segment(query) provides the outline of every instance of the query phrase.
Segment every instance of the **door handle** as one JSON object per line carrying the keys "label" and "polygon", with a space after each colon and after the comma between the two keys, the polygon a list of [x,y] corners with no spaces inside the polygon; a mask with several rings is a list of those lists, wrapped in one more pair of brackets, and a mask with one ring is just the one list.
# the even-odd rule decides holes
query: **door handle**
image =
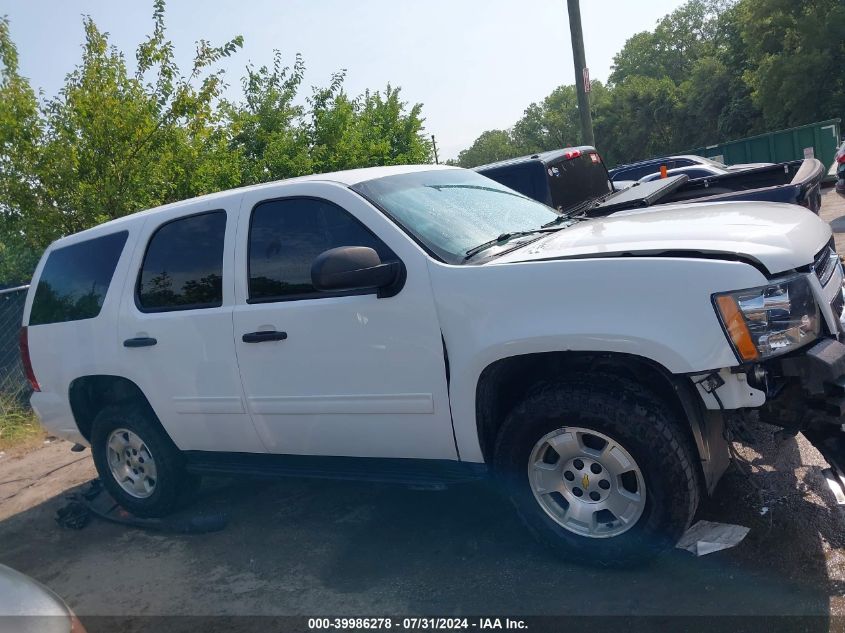
{"label": "door handle", "polygon": [[124,340],[123,345],[128,348],[133,348],[142,347],[153,346],[157,344],[157,339],[150,337],[136,337]]}
{"label": "door handle", "polygon": [[256,343],[272,341],[279,341],[287,339],[287,333],[282,331],[256,331],[258,332],[244,333],[241,340],[246,343]]}

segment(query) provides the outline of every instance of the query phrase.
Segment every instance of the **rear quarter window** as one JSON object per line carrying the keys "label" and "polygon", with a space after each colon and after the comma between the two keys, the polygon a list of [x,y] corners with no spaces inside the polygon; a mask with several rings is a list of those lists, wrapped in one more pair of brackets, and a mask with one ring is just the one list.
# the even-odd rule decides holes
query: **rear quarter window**
{"label": "rear quarter window", "polygon": [[55,249],[49,254],[40,276],[30,312],[29,326],[89,319],[99,315],[118,261],[127,240],[128,232],[123,231]]}

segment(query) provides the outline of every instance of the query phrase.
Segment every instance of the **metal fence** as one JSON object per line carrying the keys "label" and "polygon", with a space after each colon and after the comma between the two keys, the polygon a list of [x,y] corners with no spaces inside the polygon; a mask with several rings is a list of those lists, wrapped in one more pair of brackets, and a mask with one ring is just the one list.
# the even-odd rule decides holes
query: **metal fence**
{"label": "metal fence", "polygon": [[19,334],[21,326],[24,305],[28,286],[0,290],[0,397],[4,400],[12,399],[24,405],[31,390],[23,369],[19,352]]}

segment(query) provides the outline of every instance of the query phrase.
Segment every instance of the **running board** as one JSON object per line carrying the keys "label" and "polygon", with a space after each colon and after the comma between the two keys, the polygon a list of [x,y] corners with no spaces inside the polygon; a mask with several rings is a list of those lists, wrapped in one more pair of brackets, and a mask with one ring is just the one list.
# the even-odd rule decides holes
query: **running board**
{"label": "running board", "polygon": [[265,477],[290,477],[361,481],[408,485],[416,487],[440,489],[448,485],[480,480],[488,474],[485,464],[447,460],[335,457],[246,453],[222,453],[206,451],[185,451],[186,469],[190,472],[201,475],[223,475]]}

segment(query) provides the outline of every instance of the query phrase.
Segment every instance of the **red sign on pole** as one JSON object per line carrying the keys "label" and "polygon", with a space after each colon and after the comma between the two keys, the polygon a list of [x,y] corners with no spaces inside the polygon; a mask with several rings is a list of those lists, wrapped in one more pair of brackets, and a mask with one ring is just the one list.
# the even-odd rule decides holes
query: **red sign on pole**
{"label": "red sign on pole", "polygon": [[589,73],[589,69],[585,67],[582,71],[583,78],[584,90],[588,94],[591,90]]}

